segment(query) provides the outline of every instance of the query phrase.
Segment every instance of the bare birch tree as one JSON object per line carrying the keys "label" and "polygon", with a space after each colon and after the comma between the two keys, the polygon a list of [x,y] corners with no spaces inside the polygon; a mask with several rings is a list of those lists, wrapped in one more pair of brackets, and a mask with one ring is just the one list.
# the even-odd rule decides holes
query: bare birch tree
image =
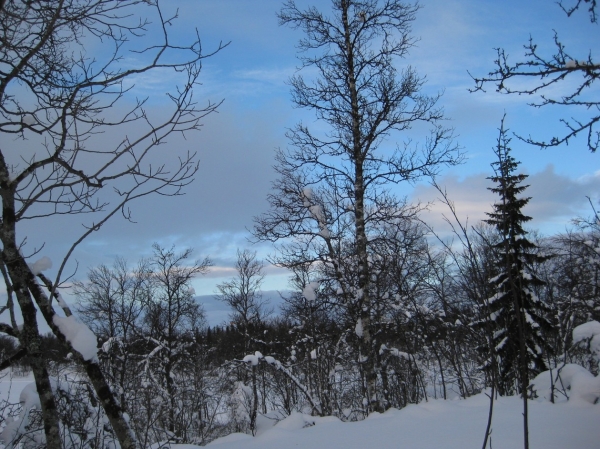
{"label": "bare birch tree", "polygon": [[179,425],[183,413],[178,405],[182,402],[181,379],[181,366],[189,356],[191,344],[195,335],[206,325],[204,311],[200,304],[195,300],[191,282],[194,277],[206,273],[213,262],[206,258],[190,263],[191,248],[176,254],[174,248],[166,249],[157,244],[153,244],[153,257],[149,261],[152,272],[152,280],[153,292],[147,304],[144,318],[149,345],[149,354],[145,356],[146,369],[156,388],[157,407],[163,410],[164,416],[160,416],[161,427],[167,429],[170,435],[178,438],[182,438],[182,429]]}
{"label": "bare birch tree", "polygon": [[[439,95],[429,96],[421,92],[425,80],[409,65],[402,65],[415,41],[411,34],[411,25],[420,7],[395,0],[332,0],[330,12],[323,12],[314,7],[302,10],[291,0],[285,3],[279,14],[280,23],[304,31],[305,37],[298,44],[300,65],[311,79],[299,74],[290,79],[293,104],[314,111],[319,123],[312,129],[301,123],[287,132],[291,147],[278,153],[276,168],[281,176],[274,184],[275,193],[269,196],[271,211],[257,219],[255,234],[259,239],[274,241],[291,237],[296,239],[287,247],[287,257],[306,254],[306,249],[312,247],[313,259],[330,264],[336,276],[344,303],[355,312],[356,333],[359,343],[357,360],[365,379],[363,394],[366,411],[379,410],[381,406],[375,363],[377,348],[372,336],[372,293],[369,250],[378,228],[406,217],[407,209],[403,201],[390,193],[390,185],[434,175],[444,166],[459,163],[461,156],[452,140],[452,130],[442,126],[443,112],[438,105]],[[417,124],[429,126],[425,143],[418,145],[410,141],[409,130]],[[353,285],[343,280],[348,277],[341,271],[341,265],[351,260],[356,270]],[[396,136],[405,139],[403,144],[395,145],[389,141]]]}
{"label": "bare birch tree", "polygon": [[[129,202],[152,194],[179,195],[198,169],[195,154],[181,154],[161,159],[160,151],[169,136],[198,130],[201,119],[218,108],[218,103],[197,104],[193,94],[200,75],[203,59],[224,48],[222,43],[210,53],[204,53],[198,34],[189,44],[177,46],[166,31],[176,17],[165,17],[157,1],[127,0],[83,0],[31,1],[8,0],[0,2],[0,98],[0,197],[3,203],[0,230],[2,266],[11,314],[18,308],[23,318],[23,328],[4,328],[18,337],[21,346],[28,354],[40,398],[47,448],[60,448],[61,442],[56,406],[40,342],[36,311],[37,307],[56,336],[66,344],[85,368],[122,448],[137,447],[136,439],[101,371],[96,358],[82,355],[57,325],[57,303],[68,317],[72,313],[58,294],[66,263],[77,245],[119,212],[130,219]],[[28,264],[28,257],[40,250],[24,247],[28,237],[23,230],[23,223],[59,215],[73,216],[73,222],[83,225],[80,235],[75,235],[71,246],[66,248],[54,282]],[[139,77],[156,70],[180,82],[167,93],[170,104],[158,119],[150,113],[146,99],[135,96],[135,84]],[[28,139],[27,147],[19,143]]]}
{"label": "bare birch tree", "polygon": [[264,264],[256,258],[256,253],[248,250],[238,251],[236,266],[237,276],[216,286],[219,293],[216,298],[229,306],[231,310],[230,319],[239,328],[244,343],[242,357],[248,354],[253,331],[250,327],[260,325],[270,315],[271,310],[268,306],[268,300],[263,299],[260,289],[264,279]]}

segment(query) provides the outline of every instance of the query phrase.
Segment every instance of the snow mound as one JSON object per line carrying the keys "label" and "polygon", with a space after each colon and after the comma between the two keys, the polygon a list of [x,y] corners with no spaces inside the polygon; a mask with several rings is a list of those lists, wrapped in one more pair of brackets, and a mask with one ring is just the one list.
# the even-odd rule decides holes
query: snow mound
{"label": "snow mound", "polygon": [[578,402],[584,403],[597,404],[600,398],[600,377],[593,376],[589,371],[585,370],[575,374],[571,380],[571,392],[570,401],[571,403]]}
{"label": "snow mound", "polygon": [[553,391],[555,402],[563,402],[568,400],[571,402],[580,402],[596,404],[600,398],[600,377],[596,377],[583,367],[576,364],[566,364],[558,369],[542,372],[531,381],[532,390],[539,400],[545,400],[550,401]]}
{"label": "snow mound", "polygon": [[[365,448],[392,449],[403,447],[410,449],[429,449],[433,448],[458,449],[481,447],[487,421],[489,400],[482,394],[465,400],[450,401],[434,400],[416,405],[411,405],[401,410],[392,410],[358,422],[342,422],[336,418],[320,418],[298,413],[294,413],[255,438],[239,436],[222,438],[210,444],[218,444],[220,449],[277,449],[286,448],[303,449],[326,448],[361,449]],[[574,448],[581,449],[597,449],[600,438],[600,407],[581,402],[573,402],[558,404],[530,401],[530,445],[535,448],[554,449]],[[522,400],[517,397],[500,397],[495,403],[493,425],[493,446],[507,448],[522,447]]]}
{"label": "snow mound", "polygon": [[253,437],[247,434],[241,433],[233,433],[231,434],[213,441],[206,446],[210,446],[231,443],[236,443],[240,442],[241,443],[246,442],[249,440],[253,440]]}
{"label": "snow mound", "polygon": [[292,414],[277,424],[277,429],[282,430],[297,430],[316,425],[315,424],[315,417],[297,412],[292,412]]}
{"label": "snow mound", "polygon": [[573,340],[574,344],[581,343],[585,341],[589,341],[589,349],[593,356],[598,360],[600,360],[600,323],[597,321],[591,321],[576,327],[573,331]]}
{"label": "snow mound", "polygon": [[255,433],[257,436],[272,428],[274,426],[287,417],[281,412],[277,411],[273,411],[266,414],[258,414],[256,421],[256,428]]}
{"label": "snow mound", "polygon": [[161,442],[159,443],[155,443],[151,445],[150,445],[149,449],[201,449],[201,446],[190,444],[180,444],[165,442]]}

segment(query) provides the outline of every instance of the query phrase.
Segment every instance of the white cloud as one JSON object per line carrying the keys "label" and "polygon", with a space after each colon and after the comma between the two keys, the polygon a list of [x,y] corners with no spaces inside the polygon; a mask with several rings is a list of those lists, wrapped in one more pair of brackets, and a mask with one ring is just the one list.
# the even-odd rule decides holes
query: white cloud
{"label": "white cloud", "polygon": [[[570,220],[579,216],[584,216],[590,213],[587,195],[597,202],[600,198],[600,172],[576,179],[558,174],[552,165],[547,165],[544,170],[530,175],[523,183],[529,186],[522,195],[532,198],[523,212],[533,218],[528,227],[540,230],[547,234],[560,232],[570,225]],[[487,218],[486,212],[491,212],[493,203],[499,198],[487,189],[494,185],[488,178],[491,173],[480,173],[461,178],[455,175],[447,176],[439,180],[439,185],[446,189],[449,199],[454,202],[459,219],[472,225]],[[415,200],[432,203],[429,212],[425,212],[422,218],[441,233],[450,231],[444,220],[443,215],[450,216],[450,210],[438,199],[442,196],[431,185],[418,185],[411,196]]]}

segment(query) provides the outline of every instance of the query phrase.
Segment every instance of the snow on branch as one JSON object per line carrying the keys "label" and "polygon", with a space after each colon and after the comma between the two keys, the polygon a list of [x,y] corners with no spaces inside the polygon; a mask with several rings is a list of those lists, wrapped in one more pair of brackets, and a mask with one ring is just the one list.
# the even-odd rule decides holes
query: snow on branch
{"label": "snow on branch", "polygon": [[68,317],[62,317],[55,314],[52,319],[54,324],[58,327],[60,331],[71,345],[74,350],[81,354],[84,360],[91,361],[97,361],[97,339],[95,334],[83,323],[79,321],[72,315]]}
{"label": "snow on branch", "polygon": [[268,365],[272,366],[277,370],[283,373],[301,390],[313,408],[320,414],[322,414],[322,409],[319,403],[313,398],[308,389],[291,371],[278,360],[271,356],[263,356],[258,350],[253,354],[247,355],[241,360],[245,363],[255,366],[259,364],[260,360],[264,360]]}

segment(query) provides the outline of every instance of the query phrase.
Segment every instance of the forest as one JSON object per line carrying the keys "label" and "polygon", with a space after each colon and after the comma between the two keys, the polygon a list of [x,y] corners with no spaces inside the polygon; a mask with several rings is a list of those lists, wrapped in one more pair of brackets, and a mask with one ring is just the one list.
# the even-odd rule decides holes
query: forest
{"label": "forest", "polygon": [[[416,40],[411,28],[421,6],[396,0],[333,0],[325,11],[286,0],[276,16],[280,24],[302,34],[296,48],[301,67],[289,80],[292,105],[313,115],[313,119],[287,129],[288,146],[277,150],[273,159],[277,176],[267,197],[268,209],[257,214],[250,230],[252,243],[272,245],[272,254],[264,261],[251,249],[238,249],[234,275],[217,285],[216,298],[230,309],[229,321],[209,326],[191,281],[208,273],[213,263],[209,255],[194,261],[192,249],[154,244],[150,256],[132,262],[123,255],[75,276],[67,273],[67,263],[80,244],[118,216],[133,221],[129,204],[155,196],[178,197],[193,180],[199,163],[196,153],[161,152],[173,136],[194,134],[207,116],[218,111],[221,101],[199,104],[193,94],[200,84],[203,61],[228,48],[225,42],[206,52],[199,39],[182,45],[168,33],[173,22],[155,1],[63,0],[57,2],[8,0],[0,2],[0,133],[1,263],[4,286],[0,311],[8,317],[0,326],[0,372],[6,382],[12,373],[31,373],[35,383],[22,391],[20,404],[0,397],[0,439],[6,448],[157,448],[170,443],[203,445],[237,431],[255,436],[260,419],[280,421],[294,413],[352,421],[434,399],[466,399],[484,392],[489,399],[489,417],[482,448],[491,447],[494,400],[517,395],[522,402],[523,448],[529,449],[528,406],[532,398],[561,403],[575,397],[593,405],[600,401],[600,216],[590,196],[588,216],[574,217],[568,231],[547,237],[528,227],[528,177],[513,154],[513,140],[542,149],[581,141],[592,154],[598,147],[598,102],[592,87],[600,73],[600,66],[591,58],[577,61],[556,35],[554,55],[543,56],[534,42],[525,45],[527,59],[511,64],[501,48],[490,74],[473,78],[473,92],[491,88],[505,95],[541,95],[536,107],[565,106],[580,113],[549,129],[550,137],[525,137],[513,134],[501,119],[488,178],[495,199],[482,222],[469,225],[458,213],[453,200],[437,181],[443,169],[459,166],[466,158],[440,104],[441,95],[424,92],[425,77],[405,62]],[[58,216],[71,218],[73,239],[55,268],[40,248],[27,247],[27,225]],[[142,97],[133,97],[128,79],[156,70],[168,70],[184,81],[167,92],[171,108],[154,115]],[[437,189],[452,236],[440,235],[423,217],[427,206],[397,195],[394,187],[427,181]],[[281,293],[282,308],[275,310],[261,294],[267,264],[285,268],[290,272],[289,290]],[[567,17],[580,14],[596,24],[596,1],[579,0],[559,3]],[[123,61],[130,51],[136,55],[136,68]],[[13,139],[28,143],[11,153]],[[154,22],[140,17],[140,9],[154,15]],[[85,48],[106,48],[106,52],[88,53]],[[52,331],[46,336],[40,329],[42,321]],[[538,84],[519,83],[524,77]]]}

